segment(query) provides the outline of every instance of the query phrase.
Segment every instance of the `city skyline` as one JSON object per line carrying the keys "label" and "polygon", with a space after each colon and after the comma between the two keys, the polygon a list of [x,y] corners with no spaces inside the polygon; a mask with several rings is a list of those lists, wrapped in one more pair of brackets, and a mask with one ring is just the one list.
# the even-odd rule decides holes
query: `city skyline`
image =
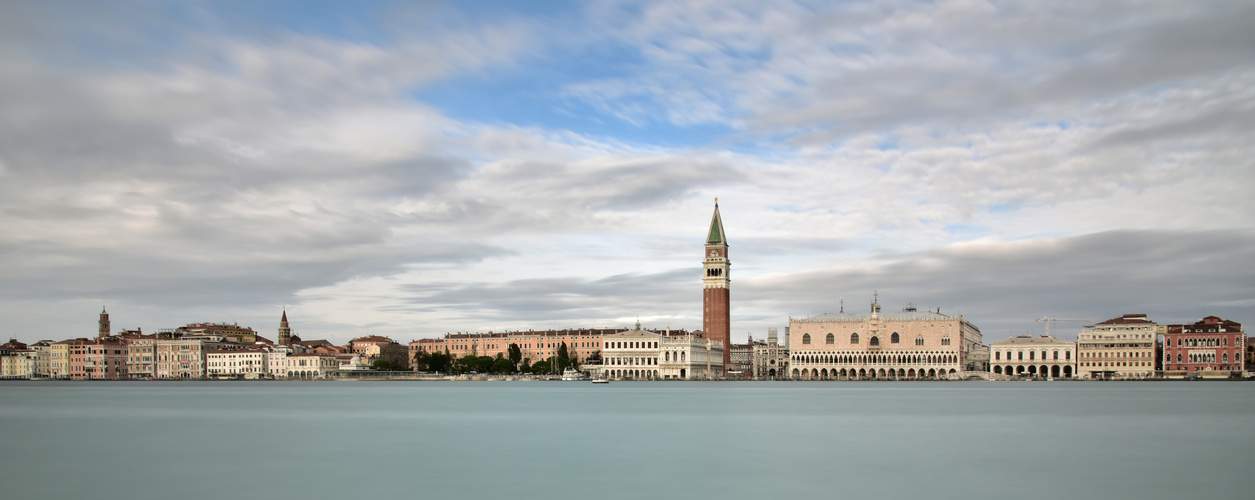
{"label": "city skyline", "polygon": [[[1255,33],[1255,10],[1243,2],[1051,5],[953,2],[869,2],[842,4],[699,2],[333,4],[12,2],[0,7],[0,239],[0,336],[28,341],[94,336],[99,308],[107,305],[115,328],[171,328],[198,321],[234,322],[272,338],[285,307],[296,334],[340,343],[370,333],[404,341],[462,331],[630,327],[638,317],[647,328],[701,329],[703,248],[716,196],[736,266],[730,300],[733,343],[801,317],[866,308],[877,290],[886,311],[907,305],[963,316],[981,329],[987,343],[1022,334],[1045,334],[1044,316],[1099,321],[1140,312],[1159,324],[1189,323],[1208,315],[1255,324],[1255,162]],[[1075,340],[1080,323],[1052,325],[1053,336]]]}

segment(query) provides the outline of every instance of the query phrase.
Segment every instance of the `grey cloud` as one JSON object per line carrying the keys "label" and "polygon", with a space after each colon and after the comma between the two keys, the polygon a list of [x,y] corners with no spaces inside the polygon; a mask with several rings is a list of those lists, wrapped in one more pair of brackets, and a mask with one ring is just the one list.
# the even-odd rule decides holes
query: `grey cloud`
{"label": "grey cloud", "polygon": [[[401,285],[400,291],[408,297],[408,310],[452,312],[481,320],[485,318],[522,328],[592,327],[601,325],[609,318],[654,315],[693,316],[691,309],[700,305],[700,269],[672,269],[660,273],[615,275],[594,279],[567,277],[517,280],[502,283],[434,283]],[[672,325],[677,328],[693,328],[689,325]]]}
{"label": "grey cloud", "polygon": [[[921,309],[940,306],[943,313],[961,313],[983,330],[987,342],[1044,328],[1032,319],[1044,316],[1103,320],[1126,313],[1144,312],[1160,323],[1191,321],[1207,313],[1246,323],[1255,320],[1246,304],[1255,298],[1255,272],[1248,263],[1255,261],[1255,234],[1247,232],[1201,231],[1112,231],[1068,238],[1011,242],[973,242],[918,253],[883,256],[866,268],[809,272],[768,279],[744,279],[739,283],[747,308],[758,311],[775,309],[800,317],[836,310],[839,296],[845,296],[847,311],[864,311],[873,290],[879,290],[883,306],[889,309],[913,300]],[[1074,333],[1078,325],[1067,326]]]}

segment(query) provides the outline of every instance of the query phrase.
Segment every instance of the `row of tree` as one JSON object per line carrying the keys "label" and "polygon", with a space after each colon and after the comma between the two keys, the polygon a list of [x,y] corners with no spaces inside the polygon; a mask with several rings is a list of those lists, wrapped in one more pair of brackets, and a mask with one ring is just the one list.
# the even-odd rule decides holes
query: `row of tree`
{"label": "row of tree", "polygon": [[[447,352],[434,352],[418,351],[413,358],[415,371],[427,372],[461,374],[474,372],[479,373],[506,374],[520,373],[531,374],[547,374],[560,373],[570,366],[578,369],[579,359],[569,356],[567,344],[563,342],[559,347],[557,354],[533,363],[529,358],[523,358],[521,348],[512,342],[508,347],[506,356],[498,353],[497,357],[468,355],[456,359]],[[595,353],[587,360],[600,360],[600,353]]]}

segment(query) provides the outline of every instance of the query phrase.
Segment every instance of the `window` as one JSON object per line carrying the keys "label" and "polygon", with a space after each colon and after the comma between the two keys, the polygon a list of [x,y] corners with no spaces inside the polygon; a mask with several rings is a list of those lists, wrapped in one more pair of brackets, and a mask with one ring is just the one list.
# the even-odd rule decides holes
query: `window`
{"label": "window", "polygon": [[946,346],[951,345],[951,341],[950,336],[946,335],[942,337],[941,344],[941,345]]}
{"label": "window", "polygon": [[879,338],[876,336],[872,336],[869,342],[870,347],[871,346],[879,346],[880,344]]}
{"label": "window", "polygon": [[1182,362],[1182,354],[1178,353],[1177,356],[1177,362],[1180,363]]}
{"label": "window", "polygon": [[1036,351],[1029,351],[1029,358],[1030,360],[1034,360],[1035,358]]}
{"label": "window", "polygon": [[915,343],[916,346],[923,346],[924,344],[924,339],[921,334],[921,336],[917,336]]}
{"label": "window", "polygon": [[805,344],[811,344],[811,338],[809,334],[804,334],[802,338],[802,343]]}
{"label": "window", "polygon": [[859,336],[857,333],[853,333],[850,338],[850,343],[853,344],[859,344]]}
{"label": "window", "polygon": [[891,343],[896,344],[900,342],[900,338],[898,333],[897,332],[893,332],[891,336]]}
{"label": "window", "polygon": [[825,343],[828,344],[835,344],[835,338],[834,334],[830,333],[826,335]]}
{"label": "window", "polygon": [[1058,351],[1056,350],[1057,351],[1053,351],[1053,358],[1054,360],[1058,360],[1059,358]]}
{"label": "window", "polygon": [[995,354],[995,360],[1001,360],[1001,351],[996,351]]}

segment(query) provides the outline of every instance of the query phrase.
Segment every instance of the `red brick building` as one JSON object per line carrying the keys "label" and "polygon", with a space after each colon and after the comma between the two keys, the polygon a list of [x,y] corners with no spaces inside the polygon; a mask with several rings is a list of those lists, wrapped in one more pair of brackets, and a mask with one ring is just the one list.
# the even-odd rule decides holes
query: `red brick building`
{"label": "red brick building", "polygon": [[1242,326],[1238,323],[1213,316],[1209,316],[1193,324],[1177,325],[1168,325],[1163,336],[1163,372],[1165,377],[1183,377],[1191,374],[1210,377],[1227,377],[1233,372],[1238,372],[1244,369],[1245,337]]}
{"label": "red brick building", "polygon": [[730,262],[728,258],[728,246],[716,199],[715,206],[705,246],[703,289],[704,302],[703,321],[703,337],[722,344],[723,348],[723,365],[725,370],[731,366],[730,317]]}

